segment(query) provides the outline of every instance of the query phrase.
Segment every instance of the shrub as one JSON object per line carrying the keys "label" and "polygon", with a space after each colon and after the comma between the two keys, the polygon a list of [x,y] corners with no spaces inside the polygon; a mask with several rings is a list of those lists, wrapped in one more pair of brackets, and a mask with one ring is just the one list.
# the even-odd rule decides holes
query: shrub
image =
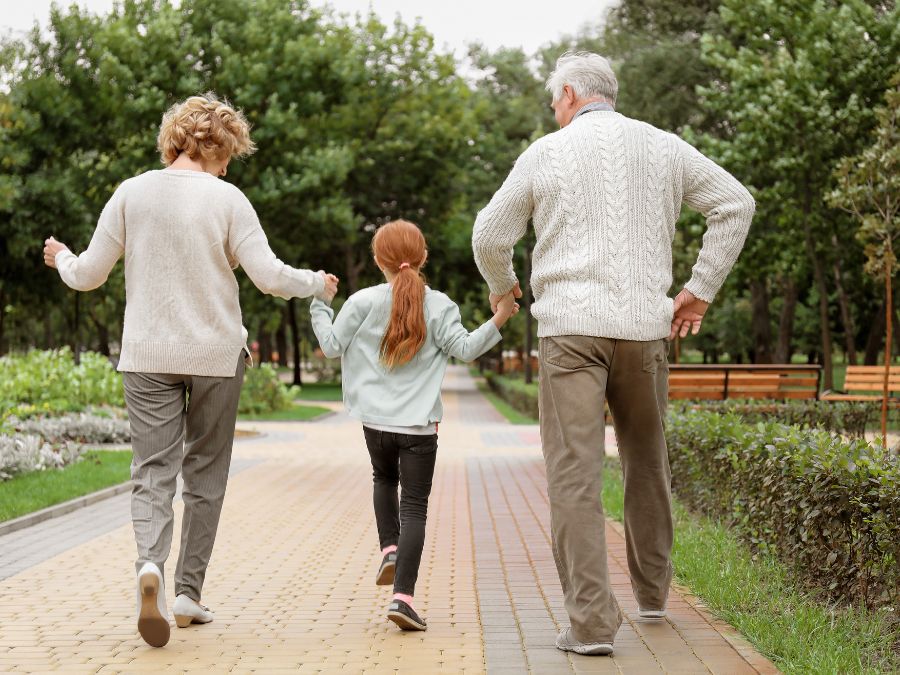
{"label": "shrub", "polygon": [[875,418],[876,414],[880,409],[880,403],[860,402],[835,402],[812,400],[774,401],[702,401],[672,405],[673,410],[680,411],[691,408],[722,414],[735,413],[746,423],[751,424],[776,421],[788,425],[818,427],[854,438],[863,438],[868,421]]}
{"label": "shrub", "polygon": [[67,441],[92,444],[109,443],[123,443],[131,441],[130,426],[127,420],[117,416],[104,416],[88,413],[77,413],[54,417],[33,417],[22,420],[13,417],[7,420],[7,426],[19,433],[39,436],[49,443],[61,443]]}
{"label": "shrub", "polygon": [[93,352],[82,353],[80,365],[76,365],[70,349],[66,347],[58,350],[32,350],[24,354],[8,355],[0,358],[0,417],[13,414],[21,418],[29,415],[79,411],[90,405],[124,406],[124,396],[121,377],[106,357]]}
{"label": "shrub", "polygon": [[827,431],[776,423],[749,425],[736,414],[720,415],[699,410],[671,413],[667,426],[673,490],[685,504],[708,515],[725,518],[753,546],[778,554],[806,582],[824,590],[831,598],[871,606],[893,604],[900,601],[900,458],[865,440],[847,440]]}
{"label": "shrub", "polygon": [[76,443],[66,442],[54,446],[35,435],[18,434],[0,436],[0,481],[8,479],[18,474],[53,468],[59,468],[79,460],[82,453],[82,447]]}
{"label": "shrub", "polygon": [[529,385],[522,380],[501,376],[487,370],[484,374],[488,385],[494,392],[519,412],[534,419],[538,419],[539,413],[537,386]]}
{"label": "shrub", "polygon": [[241,392],[239,406],[239,414],[257,414],[277,411],[289,408],[292,404],[293,399],[299,392],[298,388],[284,386],[280,381],[276,370],[270,364],[262,364],[256,368],[248,368],[245,373],[244,383]]}

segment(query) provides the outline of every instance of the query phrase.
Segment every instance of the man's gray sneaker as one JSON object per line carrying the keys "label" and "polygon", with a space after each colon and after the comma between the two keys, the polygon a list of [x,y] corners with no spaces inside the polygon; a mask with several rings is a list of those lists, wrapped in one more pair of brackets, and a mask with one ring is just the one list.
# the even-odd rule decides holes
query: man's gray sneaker
{"label": "man's gray sneaker", "polygon": [[639,615],[641,618],[654,619],[662,619],[666,617],[666,610],[651,610],[639,609]]}
{"label": "man's gray sneaker", "polygon": [[385,555],[382,562],[376,577],[376,585],[392,585],[395,577],[396,561],[397,557],[396,550]]}
{"label": "man's gray sneaker", "polygon": [[557,637],[556,644],[557,648],[564,651],[569,651],[583,655],[612,655],[614,646],[610,643],[583,643],[578,641],[574,636],[570,626],[562,630]]}
{"label": "man's gray sneaker", "polygon": [[388,618],[404,630],[411,630],[424,631],[427,627],[425,621],[419,617],[415,611],[405,601],[394,599],[389,606]]}

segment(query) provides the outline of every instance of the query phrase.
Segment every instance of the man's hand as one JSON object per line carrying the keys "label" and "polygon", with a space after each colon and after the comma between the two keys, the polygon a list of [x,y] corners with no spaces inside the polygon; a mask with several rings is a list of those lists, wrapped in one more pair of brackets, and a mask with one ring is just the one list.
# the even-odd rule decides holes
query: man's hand
{"label": "man's hand", "polygon": [[318,273],[322,276],[325,283],[324,289],[322,293],[322,299],[329,303],[331,302],[337,293],[339,280],[337,276],[327,273],[320,269]]}
{"label": "man's hand", "polygon": [[492,320],[497,328],[501,329],[511,317],[518,313],[519,309],[519,305],[515,301],[514,291],[511,291],[500,298],[497,303],[494,316]]}
{"label": "man's hand", "polygon": [[513,298],[517,299],[522,297],[523,295],[519,282],[517,281],[514,287],[507,294],[501,295],[490,293],[489,299],[492,312],[496,313],[497,311],[498,304],[505,296],[512,294]]}
{"label": "man's hand", "polygon": [[66,245],[56,240],[52,236],[45,240],[45,245],[43,250],[44,262],[48,267],[56,268],[56,255],[63,250],[69,250]]}
{"label": "man's hand", "polygon": [[674,301],[674,311],[671,331],[668,339],[673,340],[677,335],[684,339],[689,333],[695,336],[699,333],[704,316],[710,304],[697,298],[689,291],[684,288],[676,297]]}

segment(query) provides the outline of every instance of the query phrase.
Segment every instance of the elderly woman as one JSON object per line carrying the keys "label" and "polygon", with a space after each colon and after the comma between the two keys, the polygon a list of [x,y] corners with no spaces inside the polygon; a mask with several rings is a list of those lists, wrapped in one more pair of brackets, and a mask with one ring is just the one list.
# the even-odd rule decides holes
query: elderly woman
{"label": "elderly woman", "polygon": [[125,256],[126,303],[120,362],[132,434],[132,516],[137,547],[138,631],[148,644],[161,647],[169,641],[170,630],[165,597],[163,568],[171,547],[176,476],[182,470],[184,509],[180,550],[175,575],[174,616],[179,627],[212,621],[213,615],[199,600],[221,513],[231,458],[235,423],[247,352],[234,268],[240,264],[260,291],[283,298],[333,294],[338,279],[323,272],[293,269],[276,258],[251,204],[238,188],[216,178],[225,176],[230,159],[247,155],[255,150],[244,115],[209,93],[175,105],[164,115],[157,142],[165,169],[149,171],[121,183],[103,210],[88,249],[78,257],[51,237],[44,244],[45,264],[57,268],[63,281],[74,290],[88,291],[101,286],[120,257]]}

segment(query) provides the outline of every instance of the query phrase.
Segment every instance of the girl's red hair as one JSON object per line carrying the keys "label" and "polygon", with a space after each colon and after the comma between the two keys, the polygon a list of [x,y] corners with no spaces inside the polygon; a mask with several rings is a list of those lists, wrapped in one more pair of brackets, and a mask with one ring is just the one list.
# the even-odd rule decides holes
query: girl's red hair
{"label": "girl's red hair", "polygon": [[380,227],[374,235],[372,247],[379,266],[383,269],[394,274],[391,315],[381,345],[381,360],[389,369],[408,363],[424,344],[427,330],[424,313],[425,280],[421,272],[427,258],[426,241],[421,231],[414,223],[404,220],[395,220]]}

